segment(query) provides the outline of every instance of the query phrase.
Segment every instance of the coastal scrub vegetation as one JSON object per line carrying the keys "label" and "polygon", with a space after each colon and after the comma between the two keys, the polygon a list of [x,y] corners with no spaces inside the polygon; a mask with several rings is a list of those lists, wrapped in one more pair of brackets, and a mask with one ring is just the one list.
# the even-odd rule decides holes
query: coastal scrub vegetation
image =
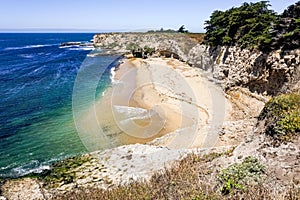
{"label": "coastal scrub vegetation", "polygon": [[159,33],[190,33],[188,32],[190,31],[186,30],[185,25],[181,25],[183,26],[180,26],[178,30],[168,29],[160,28],[162,29],[156,30],[150,30],[146,32],[150,33],[156,33],[154,32]]}
{"label": "coastal scrub vegetation", "polygon": [[257,158],[252,157],[248,157],[241,163],[235,163],[222,171],[219,175],[218,177],[223,186],[221,190],[222,194],[231,194],[236,190],[247,190],[247,186],[255,183],[258,184],[261,180],[262,176],[264,173],[265,169],[264,165],[259,162]]}
{"label": "coastal scrub vegetation", "polygon": [[252,49],[257,48],[263,51],[267,51],[277,49],[282,46],[285,46],[290,49],[298,48],[300,45],[299,41],[300,35],[300,2],[290,6],[280,15],[276,14],[273,10],[269,9],[269,1],[263,1],[255,3],[244,3],[239,7],[234,7],[225,11],[221,11],[217,10],[213,12],[209,19],[205,23],[206,34],[205,39],[205,43],[212,46],[216,46],[220,45],[227,46],[235,45],[244,48]]}
{"label": "coastal scrub vegetation", "polygon": [[292,93],[288,94],[284,94],[277,96],[273,98],[268,102],[266,104],[259,117],[259,120],[263,120],[265,124],[265,133],[273,137],[275,141],[280,142],[290,141],[298,135],[299,137],[300,131],[300,95],[296,93]]}
{"label": "coastal scrub vegetation", "polygon": [[158,30],[150,30],[146,32],[148,33],[175,33],[178,31],[171,29],[166,29],[162,28]]}
{"label": "coastal scrub vegetation", "polygon": [[[212,168],[208,167],[210,163],[221,156],[228,155],[233,151],[229,151],[224,153],[213,153],[203,156],[195,154],[191,154],[175,165],[171,168],[154,174],[150,181],[142,181],[144,180],[135,181],[127,185],[122,185],[105,190],[98,188],[81,188],[53,197],[53,199],[61,200],[66,199],[80,200],[85,199],[93,200],[100,199],[122,199],[126,200],[137,199],[191,199],[195,200],[210,199],[267,199],[277,199],[282,198],[294,200],[298,198],[300,194],[300,190],[294,188],[291,183],[291,189],[287,189],[279,198],[277,190],[271,184],[261,181],[259,185],[244,181],[247,180],[252,180],[260,177],[264,172],[264,167],[256,158],[250,157],[245,158],[243,162],[239,164],[234,164],[225,169],[220,172],[214,172]],[[230,193],[224,192],[224,184],[230,185]],[[234,185],[231,180],[236,181]],[[240,186],[237,184],[245,184]]]}

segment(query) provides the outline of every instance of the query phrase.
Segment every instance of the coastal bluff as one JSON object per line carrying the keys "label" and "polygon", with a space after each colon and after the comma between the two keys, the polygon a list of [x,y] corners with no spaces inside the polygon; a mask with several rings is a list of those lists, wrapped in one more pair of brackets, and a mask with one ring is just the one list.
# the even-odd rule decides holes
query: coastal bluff
{"label": "coastal bluff", "polygon": [[94,46],[105,50],[109,53],[117,53],[115,54],[129,53],[135,51],[141,50],[157,52],[157,53],[166,51],[171,52],[178,55],[182,60],[187,60],[188,58],[187,56],[191,48],[198,44],[203,39],[204,35],[202,34],[197,34],[167,33],[160,33],[154,32],[152,33],[110,33],[96,34],[93,39]]}
{"label": "coastal bluff", "polygon": [[[258,50],[251,50],[234,46],[223,46],[213,47],[202,44],[204,34],[161,33],[153,33],[110,33],[96,34],[93,41],[95,47],[100,48],[111,54],[127,54],[139,50],[151,51],[153,57],[161,56],[167,58],[178,54],[178,59],[191,65],[202,69],[207,72],[210,79],[219,84],[226,90],[236,86],[247,88],[252,92],[274,95],[284,92],[296,90],[300,85],[300,49],[280,49],[268,52],[262,52]],[[161,52],[170,52],[166,55]]]}

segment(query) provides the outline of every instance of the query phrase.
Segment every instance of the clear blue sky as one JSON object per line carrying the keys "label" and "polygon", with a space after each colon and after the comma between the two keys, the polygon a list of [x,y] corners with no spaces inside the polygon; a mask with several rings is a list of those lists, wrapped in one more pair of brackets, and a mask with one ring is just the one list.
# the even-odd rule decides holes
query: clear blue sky
{"label": "clear blue sky", "polygon": [[[257,2],[257,0],[250,1],[244,0],[159,0],[144,1],[138,0],[127,0],[129,1],[119,0],[0,0],[0,31],[16,29],[20,30],[25,29],[77,29],[81,30],[88,29],[92,29],[96,31],[105,30],[121,30],[128,31],[152,29],[167,28],[177,29],[184,23],[187,29],[194,32],[203,32],[203,22],[208,19],[213,10],[224,10],[233,7],[239,6],[244,2]],[[272,9],[280,13],[290,4],[297,2],[297,0],[271,0]]]}

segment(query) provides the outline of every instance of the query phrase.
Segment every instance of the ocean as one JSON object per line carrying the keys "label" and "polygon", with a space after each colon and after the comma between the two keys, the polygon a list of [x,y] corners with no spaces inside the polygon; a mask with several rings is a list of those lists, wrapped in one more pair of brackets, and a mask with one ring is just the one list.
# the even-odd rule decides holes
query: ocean
{"label": "ocean", "polygon": [[[55,161],[87,152],[79,137],[73,117],[72,102],[74,84],[79,71],[88,68],[93,70],[86,70],[94,79],[90,81],[84,80],[83,89],[90,87],[96,90],[91,94],[93,98],[89,98],[83,93],[76,96],[77,109],[85,110],[101,97],[106,88],[112,84],[111,77],[111,70],[118,62],[120,56],[114,55],[90,56],[100,51],[88,46],[71,46],[61,47],[60,43],[71,42],[89,42],[93,37],[93,33],[74,33],[70,34],[64,33],[13,34],[1,33],[0,38],[0,90],[1,94],[0,103],[0,177],[18,177],[33,172],[38,172],[46,168]],[[78,102],[83,104],[78,106]],[[97,81],[95,88],[95,80]]]}

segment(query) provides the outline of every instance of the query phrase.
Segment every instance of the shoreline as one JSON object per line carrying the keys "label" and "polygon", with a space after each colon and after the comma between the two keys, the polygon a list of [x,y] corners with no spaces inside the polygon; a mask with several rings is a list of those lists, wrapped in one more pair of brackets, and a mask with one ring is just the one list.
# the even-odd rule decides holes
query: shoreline
{"label": "shoreline", "polygon": [[[211,83],[202,76],[199,69],[191,67],[184,63],[178,60],[170,58],[152,58],[144,60],[136,60],[135,64],[140,68],[140,73],[137,78],[140,78],[141,84],[145,84],[145,71],[148,71],[152,76],[148,81],[153,84],[153,88],[158,95],[149,95],[149,87],[141,88],[140,95],[136,95],[135,99],[143,104],[154,107],[158,104],[162,106],[167,116],[167,130],[163,137],[159,137],[149,143],[153,145],[164,146],[177,149],[184,148],[189,148],[212,147],[216,145],[218,141],[218,135],[210,135],[212,130],[209,126],[221,127],[225,118],[228,118],[231,108],[230,104],[225,97],[223,91],[219,88]],[[219,119],[214,116],[216,111],[214,107],[218,107],[217,112],[224,112]],[[215,102],[215,97],[219,97],[219,102]],[[208,137],[211,137],[211,141],[207,142]]]}
{"label": "shoreline", "polygon": [[[92,142],[93,147],[88,148],[91,152],[113,148],[120,146],[138,143],[177,149],[184,148],[197,148],[201,147],[206,137],[207,131],[203,129],[209,122],[209,109],[199,106],[196,101],[191,106],[187,96],[182,96],[182,94],[172,95],[167,94],[162,87],[154,87],[151,73],[156,69],[161,68],[154,74],[156,81],[163,83],[167,80],[157,76],[163,71],[169,73],[168,69],[177,71],[173,78],[177,78],[189,79],[193,90],[197,90],[197,80],[204,87],[200,71],[196,68],[191,67],[178,60],[169,58],[151,58],[145,59],[127,58],[122,57],[115,66],[110,69],[116,73],[112,73],[112,87],[108,87],[101,98],[95,102],[94,106],[87,110],[82,118],[82,128],[88,128],[83,132],[88,133],[89,137],[95,136],[98,140],[97,133],[98,135],[100,126],[110,139],[105,138],[99,146],[99,142]],[[125,106],[131,108],[141,108],[149,111],[158,104],[161,108],[156,110],[160,119],[165,122],[163,127],[156,128],[156,134],[141,137],[133,133],[128,134],[128,130],[122,131],[114,121],[114,114],[111,109],[112,105]],[[121,82],[130,85],[131,89],[125,94],[116,96],[117,91],[124,86],[113,88]],[[192,113],[194,108],[199,109],[200,113],[195,113],[194,118],[199,117],[204,120],[200,122],[196,122],[197,127],[193,126],[196,120],[186,116]],[[138,125],[144,127],[148,125],[151,118],[144,119],[133,119],[134,123]],[[133,96],[130,91],[135,90],[145,83],[149,84],[136,91]],[[186,138],[189,142],[181,144]],[[180,111],[180,107],[184,107],[184,111]],[[192,135],[187,135],[187,132],[192,132]],[[149,65],[153,67],[149,69]],[[194,101],[198,100],[194,97]]]}
{"label": "shoreline", "polygon": [[[211,147],[216,145],[218,141],[218,135],[209,135],[212,131],[221,126],[225,118],[228,118],[231,107],[222,90],[217,87],[201,76],[201,72],[197,68],[193,68],[182,62],[171,58],[150,58],[146,59],[128,58],[123,58],[120,64],[114,68],[112,87],[106,89],[105,94],[88,113],[84,118],[90,120],[83,120],[84,124],[88,124],[92,127],[91,123],[100,124],[100,129],[104,127],[103,133],[107,138],[107,142],[111,145],[106,145],[103,149],[116,147],[116,146],[139,143],[178,149],[183,148]],[[214,106],[218,107],[217,113],[222,108],[225,114],[217,119],[214,115],[216,111]],[[91,120],[90,114],[96,112],[96,120]],[[99,133],[95,131],[99,126],[94,126],[92,132]],[[217,95],[219,102],[214,102]],[[210,141],[207,141],[208,137],[214,138]],[[212,120],[214,128],[210,127]]]}
{"label": "shoreline", "polygon": [[[152,58],[148,59],[124,59],[120,65],[115,68],[114,84],[105,90],[105,95],[86,111],[81,120],[84,130],[93,140],[85,145],[91,153],[58,162],[68,166],[75,166],[75,168],[65,172],[65,176],[71,176],[74,171],[76,175],[75,183],[66,184],[57,179],[52,180],[61,184],[49,190],[49,194],[56,191],[68,191],[76,186],[88,187],[88,186],[105,188],[143,178],[148,180],[154,173],[182,159],[189,153],[204,154],[208,152],[221,152],[230,149],[232,145],[217,145],[218,135],[209,135],[211,122],[216,119],[213,115],[216,104],[212,101],[218,95],[225,97],[222,90],[201,76],[199,69],[191,67],[180,61],[169,58]],[[29,185],[25,187],[37,186],[36,180],[25,177],[15,180]],[[5,188],[15,184],[14,180],[5,182]],[[229,116],[224,116],[221,121],[217,121],[215,125],[222,125],[223,120]],[[210,144],[206,143],[206,138],[215,138]],[[59,166],[54,166],[53,171],[60,170]],[[101,146],[96,139],[103,139]],[[83,160],[83,164],[79,168],[77,164]],[[229,114],[230,108],[228,107],[225,114]],[[135,136],[132,131],[137,131]],[[125,126],[129,120],[129,126]],[[154,131],[155,135],[148,131]],[[223,106],[227,103],[222,102]],[[157,123],[163,121],[163,124]]]}

